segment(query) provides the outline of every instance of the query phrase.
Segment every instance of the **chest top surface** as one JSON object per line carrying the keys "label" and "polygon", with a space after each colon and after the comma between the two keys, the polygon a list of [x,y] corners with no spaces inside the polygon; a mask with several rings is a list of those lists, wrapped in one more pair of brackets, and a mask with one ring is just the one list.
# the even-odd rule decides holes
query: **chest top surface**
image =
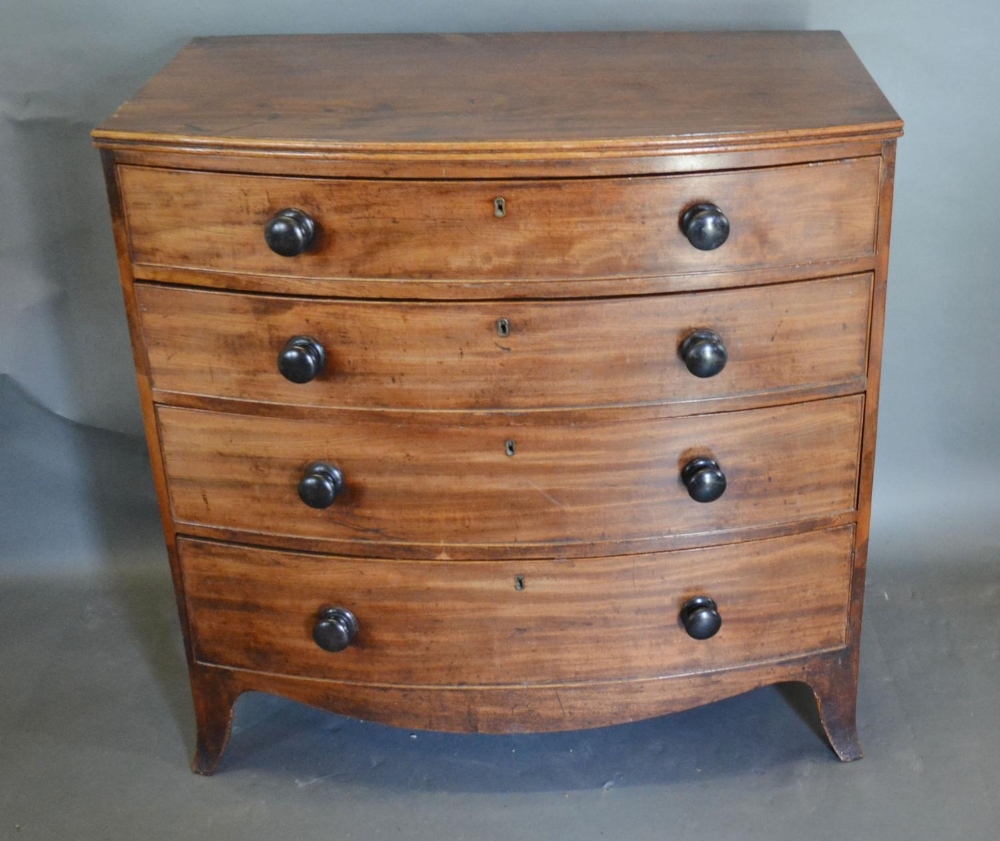
{"label": "chest top surface", "polygon": [[436,150],[529,152],[538,148],[566,152],[679,151],[898,136],[902,128],[898,117],[840,32],[618,33],[532,33],[464,35],[311,35],[199,38],[191,42],[169,65],[94,132],[97,144],[111,147],[150,143],[174,149],[319,149],[365,153]]}

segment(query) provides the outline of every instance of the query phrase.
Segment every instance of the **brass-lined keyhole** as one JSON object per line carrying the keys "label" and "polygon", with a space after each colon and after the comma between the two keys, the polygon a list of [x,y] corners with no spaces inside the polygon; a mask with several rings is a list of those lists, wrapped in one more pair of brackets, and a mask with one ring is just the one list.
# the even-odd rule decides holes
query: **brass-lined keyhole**
{"label": "brass-lined keyhole", "polygon": [[511,326],[509,320],[506,318],[499,318],[496,323],[496,327],[498,336],[505,338],[509,336],[511,331]]}
{"label": "brass-lined keyhole", "polygon": [[496,197],[494,200],[494,215],[498,218],[504,218],[506,215],[506,200],[502,197]]}

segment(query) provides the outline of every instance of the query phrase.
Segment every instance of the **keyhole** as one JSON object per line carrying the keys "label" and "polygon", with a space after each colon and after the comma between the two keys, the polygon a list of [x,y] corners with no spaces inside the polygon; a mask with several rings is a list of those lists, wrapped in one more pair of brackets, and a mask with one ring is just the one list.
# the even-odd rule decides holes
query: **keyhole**
{"label": "keyhole", "polygon": [[524,575],[516,575],[515,578],[515,590],[519,591],[523,591],[525,588]]}
{"label": "keyhole", "polygon": [[516,453],[516,444],[514,440],[508,439],[505,443],[505,452],[508,457],[513,457]]}
{"label": "keyhole", "polygon": [[497,320],[496,325],[497,332],[500,337],[509,337],[511,328],[509,320],[506,318],[501,318]]}
{"label": "keyhole", "polygon": [[494,199],[494,215],[498,218],[504,218],[506,214],[506,203],[504,197],[498,197]]}

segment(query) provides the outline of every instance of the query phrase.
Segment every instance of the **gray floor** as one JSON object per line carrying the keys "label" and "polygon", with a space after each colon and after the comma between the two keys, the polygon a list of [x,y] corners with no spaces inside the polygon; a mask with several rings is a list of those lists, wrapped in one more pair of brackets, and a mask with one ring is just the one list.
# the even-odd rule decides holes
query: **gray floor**
{"label": "gray floor", "polygon": [[32,406],[9,382],[0,381],[0,838],[25,839],[434,839],[812,839],[996,839],[1000,834],[1000,566],[1000,525],[994,516],[961,509],[943,521],[883,492],[871,550],[859,713],[865,760],[840,765],[818,735],[812,702],[798,688],[769,688],[693,711],[633,725],[554,735],[487,737],[418,733],[348,720],[274,698],[251,694],[240,701],[232,744],[216,777],[202,779],[188,772],[194,730],[180,641],[143,447],[134,440],[73,426]]}

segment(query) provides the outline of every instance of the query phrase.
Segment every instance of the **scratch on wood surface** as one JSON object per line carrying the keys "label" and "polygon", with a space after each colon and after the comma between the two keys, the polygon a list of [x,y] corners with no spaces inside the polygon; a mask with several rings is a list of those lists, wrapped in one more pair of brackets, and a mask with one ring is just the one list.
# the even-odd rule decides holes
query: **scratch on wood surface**
{"label": "scratch on wood surface", "polygon": [[561,509],[565,509],[566,505],[561,502],[536,484],[535,482],[529,479],[526,483],[529,485],[554,505]]}

